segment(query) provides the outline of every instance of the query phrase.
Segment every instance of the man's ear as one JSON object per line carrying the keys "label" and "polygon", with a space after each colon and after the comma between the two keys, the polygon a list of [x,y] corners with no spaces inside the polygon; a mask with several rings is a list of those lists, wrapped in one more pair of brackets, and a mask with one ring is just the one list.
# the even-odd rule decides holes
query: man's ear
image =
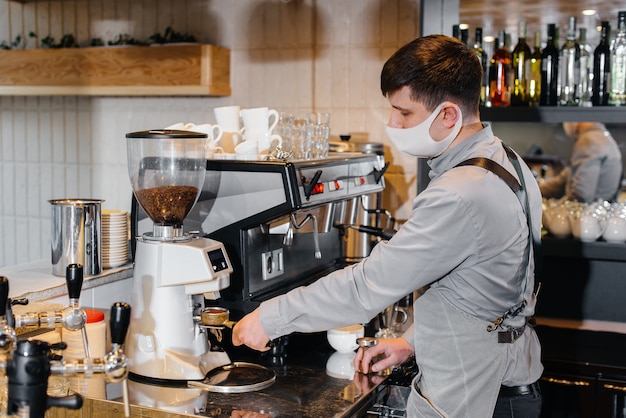
{"label": "man's ear", "polygon": [[442,108],[444,114],[443,121],[443,126],[448,129],[454,127],[458,120],[461,116],[461,112],[459,107],[451,103],[449,103]]}

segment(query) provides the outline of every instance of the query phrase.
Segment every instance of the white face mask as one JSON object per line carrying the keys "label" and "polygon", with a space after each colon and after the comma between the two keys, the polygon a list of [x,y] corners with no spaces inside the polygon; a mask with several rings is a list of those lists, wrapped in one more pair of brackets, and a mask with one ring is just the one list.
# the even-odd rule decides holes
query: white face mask
{"label": "white face mask", "polygon": [[423,122],[411,128],[394,128],[386,126],[386,133],[396,148],[403,153],[413,156],[427,158],[432,158],[441,155],[449,146],[457,136],[462,126],[462,115],[459,110],[459,117],[454,127],[448,136],[440,141],[435,141],[431,136],[429,131],[434,120],[440,113],[444,105],[452,103],[444,102],[438,106],[430,116]]}

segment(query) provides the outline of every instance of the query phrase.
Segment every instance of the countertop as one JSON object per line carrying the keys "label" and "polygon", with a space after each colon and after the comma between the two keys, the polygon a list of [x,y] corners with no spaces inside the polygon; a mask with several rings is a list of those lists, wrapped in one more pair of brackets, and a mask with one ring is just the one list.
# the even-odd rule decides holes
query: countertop
{"label": "countertop", "polygon": [[[9,280],[9,297],[14,298],[24,297],[34,301],[48,299],[67,294],[66,279],[63,277],[56,276],[52,274],[52,266],[49,259],[0,268],[0,276],[6,276]],[[116,281],[132,277],[133,272],[132,263],[129,262],[119,267],[108,269],[103,269],[100,274],[91,276],[84,276],[83,285],[82,289],[84,290],[100,286]]]}
{"label": "countertop", "polygon": [[[263,354],[247,349],[226,348],[232,361],[246,361],[266,366],[276,372],[276,381],[265,389],[243,393],[216,393],[193,388],[167,387],[129,381],[129,388],[131,405],[178,415],[224,418],[229,417],[236,411],[257,412],[263,417],[297,417],[304,418],[365,416],[367,407],[374,397],[384,386],[386,376],[362,376],[363,387],[355,384],[352,360],[354,353],[337,353],[328,344],[324,333],[294,334],[289,336],[285,348],[278,356],[271,352]],[[107,388],[107,397],[109,401],[121,402],[120,389]]]}
{"label": "countertop", "polygon": [[[172,416],[176,414],[192,416],[230,417],[233,411],[241,410],[265,413],[272,417],[340,417],[363,416],[364,404],[380,390],[384,376],[365,376],[363,390],[355,384],[352,362],[353,353],[346,354],[334,352],[327,342],[325,333],[291,335],[287,338],[288,344],[277,353],[261,354],[252,350],[224,346],[232,361],[245,361],[267,366],[276,372],[276,381],[269,387],[262,390],[246,393],[214,393],[197,389],[162,387],[129,381],[132,416],[144,416],[144,411],[150,411],[151,416]],[[67,294],[65,278],[52,275],[49,259],[0,269],[0,275],[9,278],[10,298],[24,297],[36,303]],[[84,408],[107,409],[107,416],[121,416],[121,389],[118,384],[107,384],[106,396],[95,396],[86,392],[87,401]],[[83,290],[93,288],[132,277],[133,271],[132,262],[117,268],[104,270],[100,275],[84,277]],[[64,416],[64,411],[54,407],[51,416]],[[228,342],[231,335],[225,334],[223,339]],[[34,306],[32,302],[28,306],[32,310]]]}

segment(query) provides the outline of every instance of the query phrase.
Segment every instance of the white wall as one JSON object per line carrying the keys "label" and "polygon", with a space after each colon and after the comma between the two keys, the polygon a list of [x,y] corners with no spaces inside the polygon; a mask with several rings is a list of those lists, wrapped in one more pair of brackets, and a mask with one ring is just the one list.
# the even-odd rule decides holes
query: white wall
{"label": "white wall", "polygon": [[[169,26],[178,31],[192,33],[199,41],[231,48],[231,96],[223,98],[159,97],[0,97],[0,267],[50,257],[50,209],[47,199],[70,197],[105,199],[104,208],[129,210],[131,193],[126,170],[125,132],[158,128],[180,121],[215,123],[211,108],[235,103],[243,107],[269,106],[279,110],[303,114],[308,110],[330,111],[332,135],[365,132],[370,142],[386,142],[383,128],[388,115],[388,104],[379,91],[379,74],[383,63],[397,48],[418,35],[420,0],[127,0],[41,0],[24,3],[0,0],[0,39],[10,43],[20,32],[25,38],[31,30],[41,38],[52,34],[58,41],[64,34],[73,33],[83,45],[97,35],[108,41],[121,32],[144,40]],[[400,219],[407,216],[416,188],[415,161],[386,146],[386,159],[392,163],[386,178],[385,205]],[[35,39],[28,39],[28,47],[36,47]]]}

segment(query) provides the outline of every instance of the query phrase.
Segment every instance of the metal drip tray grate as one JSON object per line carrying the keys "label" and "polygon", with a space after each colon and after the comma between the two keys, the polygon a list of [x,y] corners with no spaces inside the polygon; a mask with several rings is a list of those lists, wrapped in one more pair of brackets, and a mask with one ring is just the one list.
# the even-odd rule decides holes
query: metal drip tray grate
{"label": "metal drip tray grate", "polygon": [[410,387],[392,385],[388,385],[377,394],[377,395],[372,406],[367,409],[367,416],[398,417],[406,417],[406,410],[407,400],[410,393]]}

